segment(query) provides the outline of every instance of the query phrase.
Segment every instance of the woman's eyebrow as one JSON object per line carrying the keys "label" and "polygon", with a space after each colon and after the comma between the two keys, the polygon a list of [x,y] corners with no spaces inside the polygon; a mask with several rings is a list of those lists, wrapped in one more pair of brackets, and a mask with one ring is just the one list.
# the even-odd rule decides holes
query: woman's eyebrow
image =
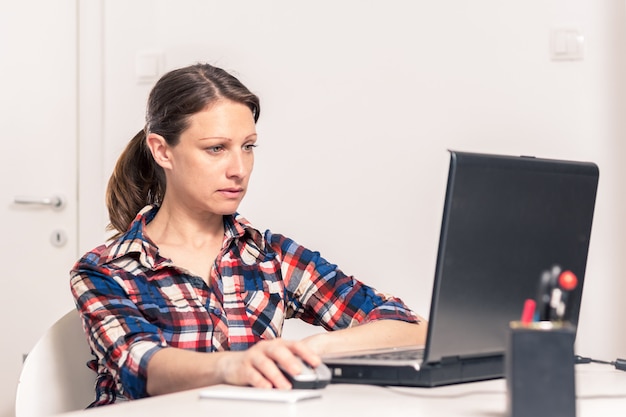
{"label": "woman's eyebrow", "polygon": [[[210,136],[208,137],[202,137],[197,139],[200,140],[221,140],[232,141],[233,139],[229,137],[221,136]],[[255,139],[259,136],[258,135],[257,133],[253,133],[243,138],[247,140],[251,139]]]}
{"label": "woman's eyebrow", "polygon": [[200,140],[223,140],[232,141],[232,139],[227,137],[217,136],[211,136],[209,137],[202,137],[197,139]]}

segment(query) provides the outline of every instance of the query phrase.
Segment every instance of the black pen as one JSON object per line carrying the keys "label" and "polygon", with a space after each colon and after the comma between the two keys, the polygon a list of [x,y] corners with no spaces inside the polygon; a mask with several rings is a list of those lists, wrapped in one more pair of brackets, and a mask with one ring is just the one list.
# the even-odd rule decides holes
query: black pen
{"label": "black pen", "polygon": [[538,321],[543,321],[550,320],[551,310],[551,301],[553,294],[553,289],[556,285],[556,280],[555,276],[560,272],[560,268],[557,265],[550,270],[547,270],[542,273],[539,284],[536,304],[537,318]]}

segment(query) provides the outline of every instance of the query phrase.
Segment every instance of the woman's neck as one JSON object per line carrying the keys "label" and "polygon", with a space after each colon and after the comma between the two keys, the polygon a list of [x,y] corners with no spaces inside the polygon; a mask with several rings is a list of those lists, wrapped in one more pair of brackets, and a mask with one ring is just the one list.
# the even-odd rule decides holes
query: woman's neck
{"label": "woman's neck", "polygon": [[179,246],[187,246],[191,245],[194,248],[200,248],[208,244],[213,245],[216,240],[222,241],[224,233],[224,229],[223,216],[216,214],[198,214],[177,205],[168,204],[165,200],[154,218],[146,227],[146,232],[155,243]]}

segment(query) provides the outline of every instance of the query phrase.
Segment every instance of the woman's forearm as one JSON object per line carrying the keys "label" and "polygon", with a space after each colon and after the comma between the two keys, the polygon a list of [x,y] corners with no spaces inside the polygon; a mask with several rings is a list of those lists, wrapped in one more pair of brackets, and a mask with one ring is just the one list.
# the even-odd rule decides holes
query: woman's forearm
{"label": "woman's forearm", "polygon": [[424,319],[420,319],[420,324],[409,323],[397,320],[380,320],[345,329],[313,335],[302,340],[318,354],[321,355],[346,351],[371,349],[398,346],[421,345],[425,343],[428,323]]}
{"label": "woman's forearm", "polygon": [[147,373],[147,392],[152,396],[217,384],[225,382],[220,370],[220,363],[224,355],[223,351],[209,354],[173,348],[167,348],[159,351],[153,355],[148,364]]}

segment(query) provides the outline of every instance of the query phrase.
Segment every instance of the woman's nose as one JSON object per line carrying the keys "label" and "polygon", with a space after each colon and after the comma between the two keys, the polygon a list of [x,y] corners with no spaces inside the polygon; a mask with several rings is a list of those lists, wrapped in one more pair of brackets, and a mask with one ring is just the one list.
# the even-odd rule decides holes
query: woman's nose
{"label": "woman's nose", "polygon": [[230,177],[242,177],[246,175],[248,169],[249,163],[250,155],[247,155],[242,152],[232,152],[228,167],[227,176]]}

